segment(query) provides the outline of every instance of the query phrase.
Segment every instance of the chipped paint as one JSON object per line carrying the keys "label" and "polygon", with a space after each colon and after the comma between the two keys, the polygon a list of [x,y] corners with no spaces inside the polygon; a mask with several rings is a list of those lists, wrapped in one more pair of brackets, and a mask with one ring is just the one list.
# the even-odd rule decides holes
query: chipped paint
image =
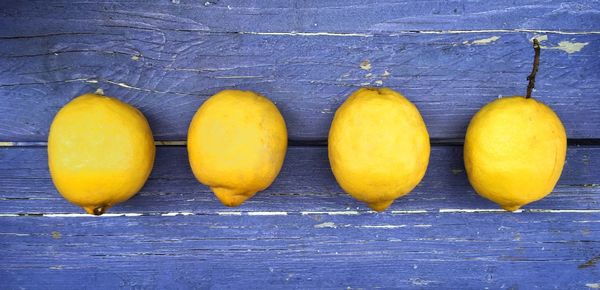
{"label": "chipped paint", "polygon": [[[441,213],[489,213],[504,212],[508,212],[503,209],[439,209],[440,214]],[[518,210],[514,212],[521,212],[521,210]]]}
{"label": "chipped paint", "polygon": [[105,94],[102,88],[98,88],[94,93],[98,95],[105,95]]}
{"label": "chipped paint", "polygon": [[331,212],[323,211],[304,211],[300,213],[302,214],[300,215],[315,215],[319,214],[332,215],[358,215],[361,213],[357,211],[329,211]]}
{"label": "chipped paint", "polygon": [[133,55],[131,58],[131,60],[138,61],[140,58],[141,57],[137,55]]}
{"label": "chipped paint", "polygon": [[383,81],[381,80],[376,80],[374,83],[378,86],[382,86],[383,85]]}
{"label": "chipped paint", "polygon": [[428,213],[428,211],[426,210],[393,210],[392,209],[391,214],[419,214]]}
{"label": "chipped paint", "polygon": [[360,225],[362,226],[357,226],[357,228],[367,228],[384,229],[390,229],[403,228],[407,226],[405,225]]}
{"label": "chipped paint", "polygon": [[562,41],[560,42],[559,42],[558,46],[552,47],[546,47],[546,49],[555,49],[563,51],[569,54],[570,54],[581,51],[585,46],[589,44],[589,42],[582,43],[580,42],[576,42]]}
{"label": "chipped paint", "polygon": [[53,213],[49,214],[42,214],[43,217],[61,217],[66,218],[77,217],[96,218],[117,217],[138,217],[144,215],[141,213],[108,213],[98,216],[93,215],[89,214],[69,213]]}
{"label": "chipped paint", "polygon": [[288,214],[287,212],[280,212],[275,211],[271,212],[248,212],[248,215],[251,216],[284,216]]}
{"label": "chipped paint", "polygon": [[345,37],[373,37],[373,34],[359,33],[342,33],[320,32],[298,32],[292,31],[294,32],[238,32],[238,34],[262,35],[283,36],[324,36]]}
{"label": "chipped paint", "polygon": [[468,45],[486,45],[494,42],[500,39],[500,37],[498,36],[493,36],[491,37],[477,40],[469,41],[463,41],[463,43],[461,44]]}
{"label": "chipped paint", "polygon": [[163,216],[168,217],[179,216],[183,216],[194,215],[194,213],[192,212],[170,212],[168,213],[164,213],[160,215]]}
{"label": "chipped paint", "polygon": [[600,209],[589,210],[583,209],[566,209],[562,210],[554,209],[528,209],[527,212],[538,213],[600,213]]}
{"label": "chipped paint", "polygon": [[540,42],[546,41],[548,40],[548,36],[546,35],[536,35],[531,38],[530,37],[530,42],[533,42],[534,39],[536,39]]}
{"label": "chipped paint", "polygon": [[336,224],[332,222],[325,222],[320,224],[314,225],[314,228],[337,228]]}
{"label": "chipped paint", "polygon": [[364,70],[368,70],[367,71],[372,69],[372,66],[369,60],[365,60],[360,63],[359,67]]}
{"label": "chipped paint", "polygon": [[[540,48],[544,49],[553,50],[560,50],[565,52],[569,54],[575,53],[580,51],[586,46],[590,43],[588,42],[576,42],[564,41],[560,41],[557,46],[548,46],[540,45]],[[544,35],[540,36],[535,36],[530,39],[531,42],[535,39],[537,38],[539,42],[547,41],[549,39],[547,35]]]}
{"label": "chipped paint", "polygon": [[586,283],[585,286],[592,289],[600,289],[600,283]]}
{"label": "chipped paint", "polygon": [[221,212],[217,212],[218,215],[223,216],[241,216],[242,214],[241,212],[225,211]]}
{"label": "chipped paint", "polygon": [[387,77],[391,75],[391,74],[388,70],[384,70],[383,74],[380,76],[385,77]]}

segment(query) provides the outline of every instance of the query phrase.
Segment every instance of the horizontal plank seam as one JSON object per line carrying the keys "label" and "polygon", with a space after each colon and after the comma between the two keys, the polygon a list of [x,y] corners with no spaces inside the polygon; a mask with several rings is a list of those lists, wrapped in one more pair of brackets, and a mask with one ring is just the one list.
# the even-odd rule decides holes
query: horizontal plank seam
{"label": "horizontal plank seam", "polygon": [[[395,36],[409,34],[466,34],[489,33],[525,33],[575,35],[593,35],[600,34],[600,31],[570,31],[558,30],[536,29],[483,29],[461,30],[400,30],[385,32],[368,32],[364,33],[346,32],[301,32],[297,31],[283,32],[239,31],[223,31],[195,30],[177,29],[178,32],[192,32],[200,34],[230,34],[280,36],[309,36],[344,37],[363,37],[386,36]],[[99,34],[94,32],[67,32],[63,33],[54,33],[34,35],[0,35],[0,40],[26,39],[63,36],[90,35]]]}
{"label": "horizontal plank seam", "polygon": [[513,212],[508,212],[501,209],[457,209],[447,208],[449,209],[429,210],[393,210],[389,212],[379,213],[372,211],[356,211],[352,210],[342,211],[303,211],[297,212],[275,211],[250,211],[246,212],[240,211],[219,211],[212,213],[193,212],[137,213],[109,213],[101,216],[97,216],[81,213],[1,213],[0,217],[62,217],[66,218],[83,217],[97,218],[110,217],[130,217],[153,216],[173,217],[176,216],[201,216],[208,215],[231,216],[240,216],[244,215],[261,217],[262,216],[315,215],[355,215],[388,214],[395,215],[418,214],[433,214],[437,213],[446,214],[498,214],[545,213],[580,213],[578,214],[591,213],[593,214],[600,213],[600,209],[520,209]]}
{"label": "horizontal plank seam", "polygon": [[[591,35],[600,34],[600,31],[569,31],[555,30],[533,29],[481,29],[477,30],[404,30],[376,33],[361,33],[339,32],[299,32],[295,31],[287,32],[223,32],[220,33],[229,33],[255,35],[286,36],[322,36],[345,37],[363,37],[386,36],[395,36],[409,34],[460,34],[483,33],[536,33],[540,34],[544,33],[549,34],[576,35]],[[214,32],[202,31],[202,33],[218,33],[220,32]]]}
{"label": "horizontal plank seam", "polygon": [[[47,142],[45,141],[0,141],[0,147],[47,147]],[[318,139],[312,140],[296,140],[290,139],[288,142],[288,146],[295,147],[328,147],[327,140],[322,140]],[[430,140],[430,144],[434,146],[461,146],[465,143],[463,139],[456,139],[454,138],[446,139],[435,138]],[[594,138],[588,139],[568,139],[568,146],[589,146],[600,145],[600,139]],[[186,146],[187,142],[184,140],[155,140],[155,146]]]}

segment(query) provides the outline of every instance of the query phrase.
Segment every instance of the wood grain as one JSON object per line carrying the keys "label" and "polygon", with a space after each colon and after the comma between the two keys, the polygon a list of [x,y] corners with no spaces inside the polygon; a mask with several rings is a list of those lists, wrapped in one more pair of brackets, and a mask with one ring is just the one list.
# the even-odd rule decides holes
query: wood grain
{"label": "wood grain", "polygon": [[[0,1],[0,284],[2,289],[72,289],[309,288],[550,289],[600,289],[600,145],[600,69],[600,2],[592,0],[570,1],[407,1],[403,0],[347,1],[232,0],[228,1],[51,1]],[[386,212],[376,214],[341,191],[331,173],[324,144],[333,114],[348,94],[362,86],[387,86],[401,91],[419,107],[433,139],[460,140],[472,115],[482,106],[497,97],[524,94],[532,60],[531,38],[540,39],[543,53],[534,96],[554,108],[563,121],[572,144],[589,144],[569,147],[564,172],[553,194],[514,213],[505,212],[472,191],[464,172],[461,146],[433,146],[429,168],[423,182],[410,194],[395,202]],[[255,90],[274,100],[286,119],[291,144],[317,144],[321,146],[290,146],[283,169],[273,185],[238,208],[226,208],[190,173],[185,146],[158,146],[155,168],[142,192],[99,218],[88,215],[58,195],[48,173],[45,141],[52,116],[74,96],[100,89],[137,107],[149,118],[156,140],[185,140],[187,127],[193,113],[207,97],[225,88]]]}
{"label": "wood grain", "polygon": [[[282,171],[272,186],[254,197],[239,208],[226,208],[219,203],[209,189],[196,181],[190,169],[185,147],[174,146],[170,147],[158,147],[155,166],[148,182],[139,194],[130,200],[109,210],[114,213],[131,213],[157,215],[173,212],[190,212],[196,214],[216,214],[229,210],[237,212],[269,211],[290,213],[344,211],[370,212],[367,207],[344,193],[335,182],[328,163],[326,147],[289,147]],[[12,214],[83,213],[81,209],[65,201],[54,189],[48,173],[45,147],[21,148],[0,148],[0,213]],[[478,196],[469,184],[464,171],[461,146],[434,146],[426,175],[420,185],[411,193],[393,204],[389,210],[423,210],[434,213],[444,209],[499,209],[497,205]],[[600,210],[600,186],[596,168],[600,167],[600,147],[595,146],[569,147],[566,165],[557,187],[549,197],[525,207],[525,209],[548,210]]]}
{"label": "wood grain", "polygon": [[[528,0],[515,2],[507,0],[491,1],[478,0],[472,1],[450,1],[438,0],[416,1],[397,0],[387,1],[380,0],[372,1],[351,0],[342,2],[333,0],[319,1],[268,0],[264,1],[241,0],[225,1],[199,1],[175,0],[152,3],[147,1],[111,1],[77,2],[53,1],[30,1],[18,3],[0,2],[0,14],[5,21],[31,19],[36,20],[15,25],[15,33],[30,33],[35,32],[52,33],[59,29],[68,27],[65,23],[75,23],[87,24],[73,28],[84,31],[107,20],[163,26],[172,30],[223,32],[314,32],[349,34],[364,34],[429,31],[502,30],[553,30],[561,33],[578,32],[600,32],[600,5],[597,1],[589,0],[570,2],[556,0],[540,1]],[[38,20],[53,20],[40,27]]]}
{"label": "wood grain", "polygon": [[318,214],[302,216],[230,216],[116,217],[94,218],[0,217],[0,244],[2,248],[0,278],[5,288],[57,288],[64,289],[95,288],[155,289],[168,288],[245,288],[250,285],[272,288],[348,288],[402,287],[419,288],[536,288],[585,289],[587,284],[597,284],[600,273],[597,265],[585,267],[589,260],[596,258],[600,250],[600,214],[504,213],[417,214],[395,215],[386,213],[351,216]]}
{"label": "wood grain", "polygon": [[[564,122],[569,138],[600,138],[600,103],[597,97],[600,84],[600,41],[597,3],[592,1],[577,5],[552,2],[541,5],[527,4],[500,10],[508,3],[486,4],[478,1],[464,5],[456,17],[438,1],[428,1],[402,13],[413,2],[374,3],[375,10],[355,2],[341,8],[330,2],[310,2],[297,9],[276,3],[233,2],[199,5],[187,4],[181,5],[153,5],[136,2],[62,5],[60,1],[43,7],[32,2],[7,6],[0,24],[0,141],[41,141],[46,139],[49,125],[57,110],[75,96],[102,88],[106,94],[118,97],[140,108],[149,119],[156,138],[160,140],[184,140],[191,116],[208,96],[226,88],[255,90],[274,100],[284,114],[292,140],[325,140],[333,113],[351,92],[362,86],[389,86],[402,92],[420,108],[433,138],[462,138],[469,120],[482,105],[500,96],[524,94],[532,60],[531,37],[546,37],[535,96],[555,109]],[[294,15],[319,20],[312,30],[292,25]],[[450,28],[449,19],[463,19],[455,24],[466,31],[445,31],[413,30],[439,25]],[[271,29],[265,29],[264,17],[286,19],[291,23],[272,22]],[[525,19],[523,14],[539,10],[539,16]],[[494,19],[498,30],[491,29],[489,19]],[[561,25],[565,31],[548,31]],[[338,34],[352,28],[355,34]],[[373,17],[378,11],[387,11],[380,17]],[[350,26],[352,17],[356,18],[357,26]],[[365,17],[353,17],[358,13],[366,13]],[[243,25],[254,25],[253,31]]]}

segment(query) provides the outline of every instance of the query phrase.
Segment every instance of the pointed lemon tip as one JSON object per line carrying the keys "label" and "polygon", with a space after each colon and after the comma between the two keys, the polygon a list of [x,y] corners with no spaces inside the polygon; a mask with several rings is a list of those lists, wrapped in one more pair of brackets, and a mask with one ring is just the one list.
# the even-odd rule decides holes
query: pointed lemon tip
{"label": "pointed lemon tip", "polygon": [[213,192],[223,205],[230,207],[235,207],[239,206],[256,193],[254,192],[241,192],[237,190],[221,187],[210,187]]}
{"label": "pointed lemon tip", "polygon": [[373,210],[377,212],[381,212],[388,208],[393,202],[395,200],[391,200],[391,201],[378,202],[374,203],[368,203],[368,206]]}
{"label": "pointed lemon tip", "polygon": [[521,207],[521,205],[517,205],[511,204],[513,205],[501,205],[502,208],[507,211],[513,212],[517,210]]}

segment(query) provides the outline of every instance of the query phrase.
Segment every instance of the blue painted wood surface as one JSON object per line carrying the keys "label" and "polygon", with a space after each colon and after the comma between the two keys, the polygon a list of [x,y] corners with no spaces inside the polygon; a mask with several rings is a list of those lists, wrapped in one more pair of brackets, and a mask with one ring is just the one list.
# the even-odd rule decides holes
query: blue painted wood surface
{"label": "blue painted wood surface", "polygon": [[[2,289],[70,289],[93,288],[159,289],[218,288],[433,288],[450,289],[493,288],[528,289],[532,288],[587,289],[600,288],[600,143],[600,4],[596,1],[353,1],[160,1],[108,1],[94,2],[44,1],[0,2],[0,142],[0,201],[0,284]],[[154,172],[140,193],[102,217],[90,217],[60,197],[50,180],[44,143],[52,116],[71,98],[99,88],[140,108],[150,121],[157,140],[184,140],[189,120],[202,101],[219,90],[232,87],[255,90],[273,99],[286,117],[291,143],[283,169],[275,183],[239,208],[225,208],[191,175],[183,142],[158,142],[159,146]],[[531,64],[530,39],[543,39],[542,59],[535,96],[553,107],[564,121],[570,140],[564,172],[552,195],[515,213],[508,213],[475,194],[465,177],[460,140],[474,111],[500,95],[523,94]],[[333,112],[351,91],[365,85],[393,87],[408,96],[421,110],[433,138],[446,140],[432,147],[431,161],[423,182],[409,195],[395,202],[387,212],[376,214],[342,192],[331,174],[324,144]],[[316,141],[312,147],[297,146],[307,140]]]}
{"label": "blue painted wood surface", "polygon": [[[591,0],[578,5],[552,2],[542,5],[526,4],[514,7],[507,1],[496,4],[481,2],[444,4],[440,1],[357,4],[336,8],[334,3],[315,2],[302,9],[294,9],[295,3],[259,3],[243,2],[187,5],[149,5],[138,2],[122,3],[37,5],[33,2],[18,5],[6,3],[0,23],[0,93],[4,98],[0,110],[0,140],[42,141],[46,138],[49,125],[57,110],[75,96],[101,88],[108,94],[125,100],[139,107],[149,119],[158,140],[183,140],[191,117],[203,100],[222,89],[233,87],[258,91],[275,101],[285,117],[291,140],[325,140],[333,113],[349,94],[361,86],[389,86],[402,92],[418,106],[423,115],[432,138],[462,138],[469,120],[482,105],[500,96],[524,94],[532,60],[531,37],[542,37],[543,52],[535,96],[553,107],[563,120],[570,138],[600,138],[600,102],[597,96],[600,82],[600,4]],[[274,15],[291,23],[264,21]],[[536,10],[538,17],[522,18]],[[308,31],[314,34],[297,34],[292,31]],[[353,14],[366,14],[352,21]],[[490,21],[499,25],[491,30]],[[228,17],[218,16],[232,11]]]}

